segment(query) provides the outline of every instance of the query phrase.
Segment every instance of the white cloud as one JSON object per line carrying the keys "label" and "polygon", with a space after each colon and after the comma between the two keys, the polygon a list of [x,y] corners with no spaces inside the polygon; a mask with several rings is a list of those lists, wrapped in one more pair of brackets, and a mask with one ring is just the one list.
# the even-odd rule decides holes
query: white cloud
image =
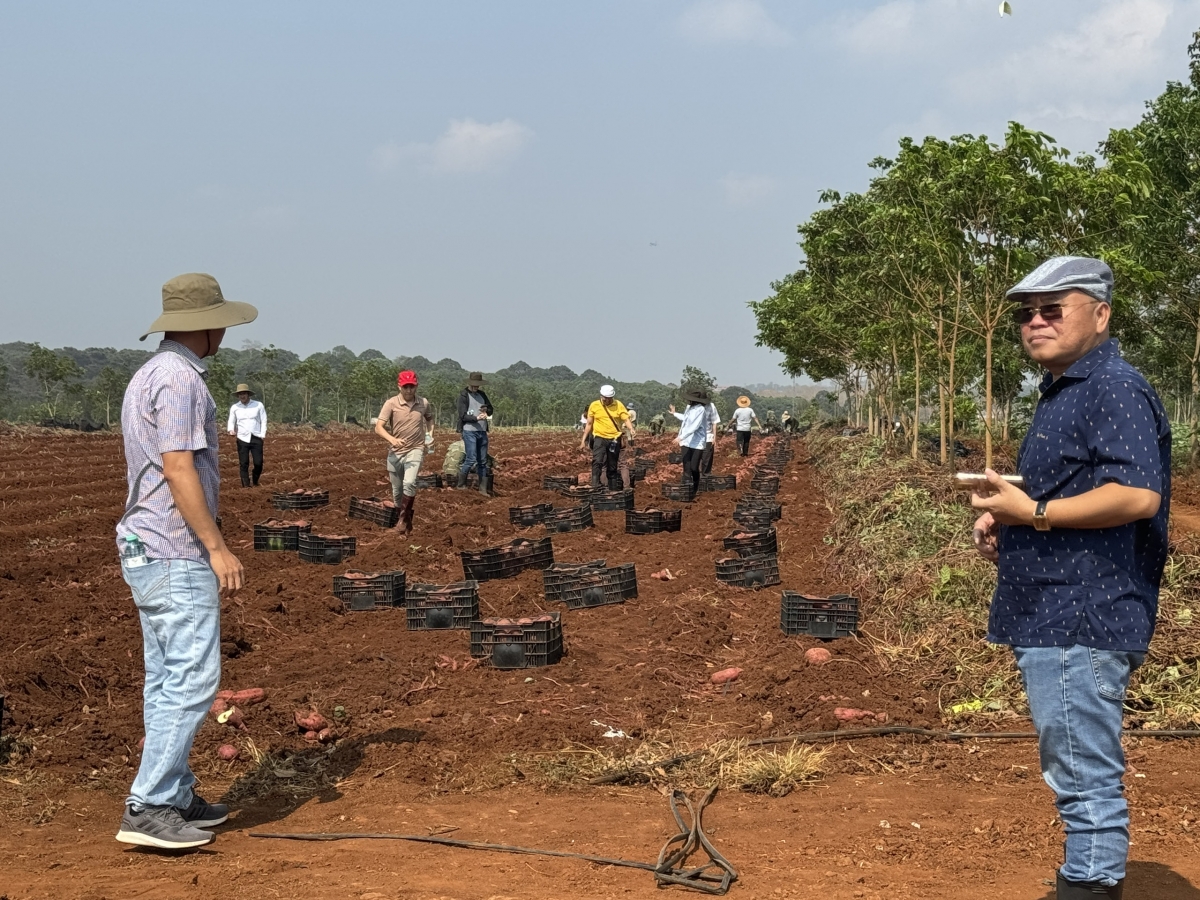
{"label": "white cloud", "polygon": [[920,13],[927,12],[924,8],[934,5],[929,3],[919,5],[913,0],[892,0],[877,7],[857,20],[852,20],[843,33],[843,41],[853,49],[864,54],[889,53],[901,48],[911,47],[914,39],[914,25]]}
{"label": "white cloud", "polygon": [[679,21],[680,32],[687,38],[697,43],[707,44],[726,43],[749,43],[770,46],[782,46],[791,42],[791,36],[773,20],[758,0],[701,0],[683,13]]}
{"label": "white cloud", "polygon": [[411,162],[427,170],[442,174],[478,173],[497,169],[514,159],[533,137],[533,131],[510,118],[492,123],[483,123],[468,119],[452,120],[447,130],[432,143],[411,143],[402,145],[392,142],[376,148],[372,155],[373,167],[382,172],[394,170],[406,162]]}
{"label": "white cloud", "polygon": [[765,176],[741,175],[731,173],[722,178],[719,182],[728,203],[734,206],[751,206],[771,196],[776,191],[777,183],[774,179]]}

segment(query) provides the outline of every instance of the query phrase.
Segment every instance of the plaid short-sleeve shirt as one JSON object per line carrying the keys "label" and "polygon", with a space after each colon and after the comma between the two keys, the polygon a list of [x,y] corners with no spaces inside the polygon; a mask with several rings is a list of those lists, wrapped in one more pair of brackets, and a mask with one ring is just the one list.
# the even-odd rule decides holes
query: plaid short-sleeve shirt
{"label": "plaid short-sleeve shirt", "polygon": [[118,548],[126,535],[137,534],[151,559],[185,559],[207,561],[209,554],[176,507],[163,473],[162,453],[174,451],[193,451],[195,466],[210,514],[217,516],[219,490],[217,408],[206,384],[207,370],[200,358],[181,344],[163,339],[155,355],[145,363],[131,379],[124,396],[121,416],[129,489],[125,511],[116,528]]}
{"label": "plaid short-sleeve shirt", "polygon": [[1155,627],[1160,582],[1166,559],[1170,488],[1171,429],[1160,398],[1142,375],[1120,356],[1116,340],[1109,340],[1072,365],[1057,381],[1048,375],[1041,384],[1042,395],[1018,458],[1018,469],[1033,500],[1049,500],[1076,496],[1108,483],[1153,490],[1162,497],[1155,517],[1102,529],[1055,528],[1044,533],[1027,526],[1000,527],[998,582],[990,612],[988,640],[1022,647],[1082,645],[1099,649],[1145,652]]}

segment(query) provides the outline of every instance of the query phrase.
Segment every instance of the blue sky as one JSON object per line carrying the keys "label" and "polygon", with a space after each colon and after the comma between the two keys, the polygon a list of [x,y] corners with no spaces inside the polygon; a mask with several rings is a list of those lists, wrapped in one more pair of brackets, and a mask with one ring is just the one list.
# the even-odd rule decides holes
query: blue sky
{"label": "blue sky", "polygon": [[746,305],[798,264],[795,227],[815,208],[821,188],[861,189],[872,157],[889,154],[901,135],[1001,134],[1010,118],[1047,131],[1073,150],[1092,150],[1110,127],[1131,124],[1167,80],[1186,77],[1186,47],[1200,20],[1198,0],[1011,0],[1015,15],[1002,19],[993,0],[603,2],[285,3],[6,2],[0,18],[0,340],[38,340],[50,346],[131,345],[158,312],[160,283],[183,271],[210,271],[230,297],[259,305],[259,321],[231,332],[227,343],[272,342],[304,354],[335,345],[456,360],[488,371],[516,361],[597,369],[618,378],[675,380],[685,363],[703,367],[725,384],[784,380],[775,355],[754,346],[754,320]]}

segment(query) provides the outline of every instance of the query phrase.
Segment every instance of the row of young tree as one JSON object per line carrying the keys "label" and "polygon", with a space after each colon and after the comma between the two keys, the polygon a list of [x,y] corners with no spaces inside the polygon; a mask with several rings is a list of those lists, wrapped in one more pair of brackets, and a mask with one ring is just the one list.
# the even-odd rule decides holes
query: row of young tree
{"label": "row of young tree", "polygon": [[[220,406],[234,402],[234,389],[246,382],[267,407],[270,420],[289,423],[368,422],[395,391],[398,371],[411,368],[419,373],[421,395],[429,398],[440,426],[453,428],[456,402],[469,373],[454,360],[431,361],[421,357],[389,358],[373,348],[358,354],[342,346],[302,359],[292,351],[272,346],[249,345],[240,350],[224,348],[208,361],[208,387]],[[150,356],[150,352],[96,348],[52,350],[36,344],[0,344],[0,415],[11,419],[110,428],[119,421],[121,401],[133,372]],[[643,421],[679,402],[680,387],[654,381],[637,383],[616,381],[592,370],[577,374],[564,366],[542,369],[519,363],[488,375],[486,389],[495,407],[497,424],[509,426],[570,426],[576,424],[604,382],[614,382],[623,401],[636,404]],[[762,415],[769,408],[818,421],[842,413],[835,398],[827,393],[811,402],[798,397],[754,398]],[[715,377],[691,365],[683,371],[680,383],[716,388]],[[727,417],[744,388],[728,387],[716,393],[717,408]]]}
{"label": "row of young tree", "polygon": [[870,162],[876,174],[862,193],[824,192],[821,208],[799,227],[802,267],[773,285],[773,296],[751,305],[758,320],[758,343],[782,351],[788,373],[837,381],[851,404],[851,417],[882,437],[902,434],[916,456],[921,426],[936,420],[943,463],[952,462],[955,433],[981,428],[990,464],[993,438],[1008,439],[1011,427],[1027,419],[1036,397],[1034,371],[1022,350],[1005,291],[1046,257],[1071,254],[1103,257],[1116,276],[1113,329],[1126,355],[1154,382],[1186,436],[1192,466],[1200,453],[1200,130],[1200,31],[1190,48],[1190,79],[1185,83],[1169,83],[1135,127],[1112,130],[1095,155],[1073,155],[1047,135],[1011,122],[1002,145],[974,135],[901,141],[896,156]]}

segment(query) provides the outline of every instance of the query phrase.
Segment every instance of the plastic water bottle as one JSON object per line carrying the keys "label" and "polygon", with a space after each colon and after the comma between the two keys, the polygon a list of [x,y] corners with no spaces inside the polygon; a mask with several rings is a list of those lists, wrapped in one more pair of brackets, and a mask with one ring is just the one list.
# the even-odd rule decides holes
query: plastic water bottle
{"label": "plastic water bottle", "polygon": [[147,565],[150,561],[146,554],[145,546],[136,534],[125,535],[124,543],[121,547],[120,554],[123,565],[130,567],[138,567]]}

